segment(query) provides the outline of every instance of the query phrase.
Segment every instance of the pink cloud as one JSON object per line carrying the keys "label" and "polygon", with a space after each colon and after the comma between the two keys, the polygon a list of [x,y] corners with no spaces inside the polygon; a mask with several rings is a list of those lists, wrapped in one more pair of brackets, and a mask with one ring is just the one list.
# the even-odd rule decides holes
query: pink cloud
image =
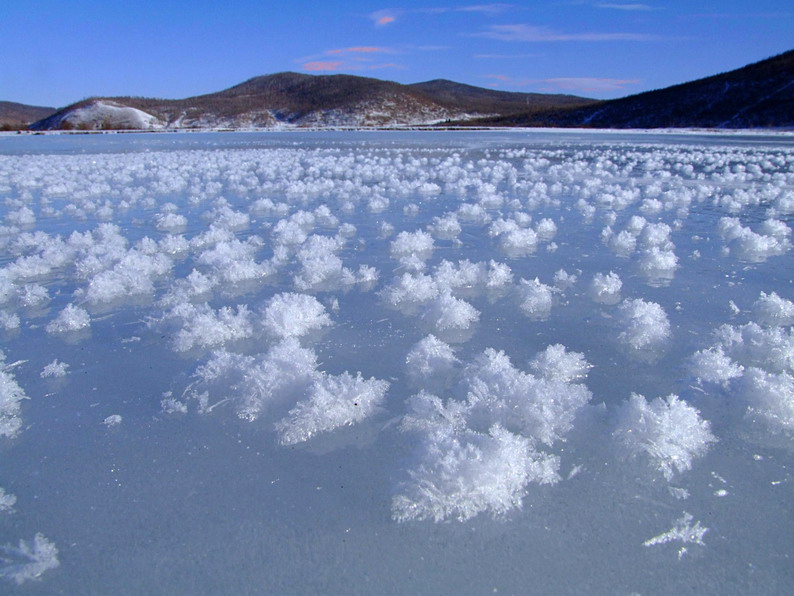
{"label": "pink cloud", "polygon": [[380,10],[368,15],[372,20],[376,26],[383,26],[387,25],[396,21],[397,17],[397,12],[390,10]]}
{"label": "pink cloud", "polygon": [[343,63],[342,61],[312,61],[304,64],[303,69],[307,71],[334,71],[339,70]]}
{"label": "pink cloud", "polygon": [[486,78],[494,79],[505,82],[511,81],[511,78],[505,75],[497,74],[488,74],[483,76]]}

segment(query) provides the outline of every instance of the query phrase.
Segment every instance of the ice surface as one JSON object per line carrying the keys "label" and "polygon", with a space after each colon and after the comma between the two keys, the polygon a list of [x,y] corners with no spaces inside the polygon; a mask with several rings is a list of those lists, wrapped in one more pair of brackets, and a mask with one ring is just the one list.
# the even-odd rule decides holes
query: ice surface
{"label": "ice surface", "polygon": [[[794,153],[790,135],[505,130],[53,135],[0,135],[0,342],[7,358],[0,366],[3,528],[8,593],[28,591],[13,580],[38,574],[29,567],[50,541],[18,542],[40,531],[64,546],[61,567],[31,588],[50,593],[370,593],[376,584],[386,593],[541,593],[730,592],[786,593],[790,582],[794,364],[791,221],[794,210]],[[715,535],[704,548],[705,524]]]}

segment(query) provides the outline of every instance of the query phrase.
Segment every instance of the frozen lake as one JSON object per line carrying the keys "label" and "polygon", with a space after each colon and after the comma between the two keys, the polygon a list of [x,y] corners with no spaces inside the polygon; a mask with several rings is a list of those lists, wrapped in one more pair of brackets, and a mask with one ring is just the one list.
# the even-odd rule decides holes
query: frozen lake
{"label": "frozen lake", "polygon": [[794,208],[794,137],[788,135],[553,131],[470,132],[302,132],[0,136],[0,546],[0,592],[12,594],[259,594],[788,593],[794,584],[794,448],[794,266],[791,225]]}

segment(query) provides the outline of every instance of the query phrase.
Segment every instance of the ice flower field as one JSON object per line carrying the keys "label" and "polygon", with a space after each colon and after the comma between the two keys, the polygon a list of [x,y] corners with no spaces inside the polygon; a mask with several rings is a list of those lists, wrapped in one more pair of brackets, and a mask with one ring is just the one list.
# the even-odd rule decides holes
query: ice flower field
{"label": "ice flower field", "polygon": [[794,584],[794,523],[791,469],[794,459],[794,268],[791,221],[794,210],[794,138],[784,135],[485,131],[477,132],[358,132],[228,133],[0,137],[0,577],[2,593],[124,594],[315,593],[787,593]]}

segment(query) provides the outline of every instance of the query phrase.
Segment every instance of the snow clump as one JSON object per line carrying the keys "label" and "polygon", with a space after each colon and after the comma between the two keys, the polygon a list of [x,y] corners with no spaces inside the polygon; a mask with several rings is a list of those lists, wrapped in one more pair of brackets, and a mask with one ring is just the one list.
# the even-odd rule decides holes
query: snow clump
{"label": "snow clump", "polygon": [[421,271],[424,267],[424,262],[431,257],[434,247],[434,241],[432,235],[423,231],[419,230],[415,232],[402,231],[398,234],[395,240],[391,242],[390,252],[393,259],[398,261],[405,267],[410,270]]}
{"label": "snow clump", "polygon": [[780,326],[764,328],[752,322],[741,326],[723,325],[715,333],[716,343],[710,347],[695,353],[690,359],[691,371],[703,382],[721,384],[724,391],[738,399],[748,418],[763,422],[773,431],[794,431],[794,349],[794,330]]}
{"label": "snow clump", "polygon": [[45,366],[40,373],[40,378],[51,378],[49,377],[57,378],[66,376],[68,373],[69,365],[63,362],[59,362],[56,358],[54,360]]}
{"label": "snow clump", "polygon": [[591,297],[595,302],[610,305],[617,304],[621,298],[620,293],[623,285],[619,276],[611,270],[608,274],[596,273],[593,278],[590,285],[589,292]]}
{"label": "snow clump", "polygon": [[432,335],[428,335],[413,346],[406,358],[406,370],[409,382],[412,386],[433,391],[442,390],[450,385],[456,373],[459,362],[451,346]]}
{"label": "snow clump", "polygon": [[[335,376],[317,370],[317,357],[313,350],[301,347],[297,337],[289,336],[272,347],[268,352],[251,356],[219,351],[212,354],[208,361],[197,368],[192,382],[184,391],[185,400],[197,402],[199,413],[207,414],[228,403],[233,407],[240,419],[255,421],[270,409],[287,414],[274,425],[282,444],[293,444],[309,440],[314,435],[357,423],[373,415],[384,400],[389,383],[372,378],[365,380],[359,372],[354,376],[347,372]],[[185,412],[188,404],[169,395],[163,401],[163,408],[170,412]]]}
{"label": "snow clump", "polygon": [[0,576],[13,581],[19,585],[28,580],[38,580],[46,571],[56,568],[60,565],[58,558],[58,550],[55,545],[40,533],[36,533],[31,544],[21,539],[17,548],[9,544],[0,546]]}
{"label": "snow clump", "polygon": [[752,309],[757,321],[763,324],[773,326],[789,326],[794,324],[794,302],[782,298],[775,292],[768,294],[761,292],[759,297],[752,306]]}
{"label": "snow clump", "polygon": [[371,416],[382,403],[389,385],[386,381],[374,379],[363,379],[360,373],[355,377],[346,372],[339,375],[323,375],[313,383],[307,399],[300,402],[291,410],[286,418],[276,423],[281,444],[288,445],[306,441],[317,433],[330,431],[343,426],[353,425]]}
{"label": "snow clump", "polygon": [[174,350],[178,352],[187,352],[194,349],[205,349],[217,347],[225,343],[247,338],[253,335],[252,315],[246,305],[238,305],[236,310],[228,306],[222,307],[216,311],[206,303],[195,305],[188,303],[180,303],[175,306],[160,319],[151,323],[156,326],[171,327],[176,325],[177,329],[173,336],[172,345]]}
{"label": "snow clump", "polygon": [[427,324],[439,332],[454,330],[467,330],[471,325],[479,320],[480,313],[469,302],[453,297],[450,292],[445,292],[429,303],[422,315],[422,320]]}
{"label": "snow clump", "polygon": [[122,416],[117,414],[106,417],[103,421],[103,423],[106,427],[111,428],[118,426],[122,423]]}
{"label": "snow clump", "polygon": [[639,356],[646,355],[651,356],[671,337],[671,327],[667,316],[664,310],[659,304],[641,299],[626,299],[619,306],[619,320],[623,329],[618,336],[618,340],[632,352]]}
{"label": "snow clump", "polygon": [[4,310],[0,310],[0,329],[7,331],[11,331],[17,329],[19,329],[21,321],[18,315]]}
{"label": "snow clump", "polygon": [[773,429],[794,430],[794,377],[787,372],[771,373],[755,367],[749,367],[746,371],[740,384],[740,392],[747,405],[747,413],[750,417],[760,419]]}
{"label": "snow clump", "polygon": [[24,391],[17,382],[14,376],[10,371],[13,366],[5,364],[5,354],[0,350],[0,437],[5,436],[13,439],[18,433],[22,425],[22,421],[20,417],[21,405],[21,401],[28,398]]}
{"label": "snow clump", "polygon": [[[423,454],[417,467],[409,472],[410,479],[401,488],[401,492],[392,499],[393,518],[399,522],[430,519],[437,522],[450,518],[464,521],[488,510],[495,516],[503,515],[513,509],[520,508],[529,483],[551,484],[557,481],[559,461],[555,456],[543,455],[534,450],[531,440],[505,430],[498,425],[494,425],[486,432],[480,433],[469,430],[459,431],[441,426],[424,437]],[[434,398],[421,393],[418,399],[430,399]],[[404,428],[411,429],[408,423]]]}
{"label": "snow clump", "polygon": [[690,358],[690,367],[698,380],[713,383],[726,383],[732,379],[743,376],[744,367],[735,362],[726,354],[722,346],[715,346],[710,348],[698,351]]}
{"label": "snow clump", "polygon": [[90,316],[86,310],[70,303],[46,326],[46,331],[51,334],[62,333],[66,333],[83,329],[89,327],[90,323]]}
{"label": "snow clump", "polygon": [[762,262],[772,256],[781,255],[788,251],[791,245],[789,238],[792,230],[784,223],[778,220],[766,220],[761,226],[760,232],[755,232],[751,228],[743,226],[738,218],[732,217],[724,217],[719,220],[718,230],[726,245],[726,251],[743,261],[754,262]]}
{"label": "snow clump", "polygon": [[710,423],[701,419],[699,411],[672,393],[666,398],[657,398],[649,402],[642,395],[634,394],[618,409],[618,421],[613,436],[628,457],[632,458],[642,456],[647,458],[651,467],[660,472],[669,482],[675,474],[691,469],[694,460],[706,453],[709,447],[716,439],[710,430]]}
{"label": "snow clump", "polygon": [[553,305],[554,295],[557,289],[540,282],[538,278],[531,280],[521,279],[516,289],[519,302],[519,306],[522,312],[533,320],[546,320],[549,316]]}
{"label": "snow clump", "polygon": [[[530,483],[551,484],[559,481],[559,457],[538,450],[538,444],[551,445],[571,431],[576,414],[591,398],[592,394],[580,383],[590,366],[581,354],[567,352],[563,346],[554,345],[538,355],[531,365],[537,376],[518,370],[503,352],[488,348],[462,371],[458,392],[466,398],[445,400],[423,389],[409,400],[409,409],[400,428],[418,439],[415,465],[409,470],[392,503],[393,517],[399,521],[430,519],[440,521],[449,518],[465,520],[485,511],[497,516],[519,507]],[[432,337],[423,340],[412,349],[406,361],[419,383],[438,374],[443,378],[455,374],[454,354]],[[449,383],[445,378],[437,386]]]}
{"label": "snow clump", "polygon": [[262,314],[262,324],[267,333],[276,338],[299,337],[304,335],[311,331],[331,325],[331,320],[324,307],[317,299],[310,295],[293,293],[282,293],[274,296],[268,301]]}
{"label": "snow clump", "polygon": [[17,499],[15,495],[8,493],[0,486],[0,513],[11,513],[14,511],[13,507],[16,503]]}

